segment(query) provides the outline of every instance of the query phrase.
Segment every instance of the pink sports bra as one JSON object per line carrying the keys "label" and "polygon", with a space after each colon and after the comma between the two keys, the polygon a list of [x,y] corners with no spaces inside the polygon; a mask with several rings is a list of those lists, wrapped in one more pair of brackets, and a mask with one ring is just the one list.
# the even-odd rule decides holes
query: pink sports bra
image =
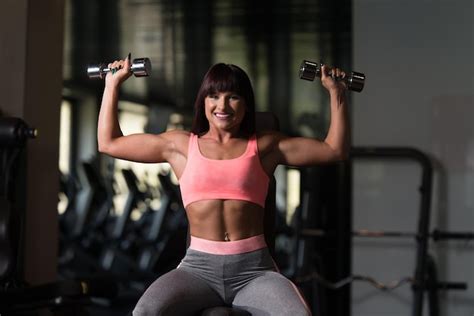
{"label": "pink sports bra", "polygon": [[202,155],[199,148],[197,135],[191,134],[188,147],[188,152],[187,163],[179,181],[184,206],[186,207],[193,202],[203,200],[228,199],[248,201],[264,207],[269,183],[269,177],[263,169],[261,165],[258,153],[256,135],[251,136],[247,144],[246,151],[240,156],[236,158],[224,160],[220,160],[207,158]]}

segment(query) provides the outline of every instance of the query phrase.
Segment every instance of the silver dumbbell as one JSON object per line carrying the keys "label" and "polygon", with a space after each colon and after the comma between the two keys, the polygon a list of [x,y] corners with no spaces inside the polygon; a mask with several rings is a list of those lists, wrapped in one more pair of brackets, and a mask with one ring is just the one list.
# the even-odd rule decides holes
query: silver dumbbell
{"label": "silver dumbbell", "polygon": [[[300,79],[312,81],[317,77],[321,77],[321,71],[322,63],[316,63],[311,61],[303,60],[303,61],[300,67],[299,74]],[[362,73],[352,71],[343,79],[346,84],[348,89],[352,91],[361,92],[363,89],[365,81],[365,75]]]}
{"label": "silver dumbbell", "polygon": [[[135,77],[145,77],[150,75],[152,70],[150,59],[145,57],[146,58],[137,58],[133,60],[131,65],[130,70],[133,73]],[[96,78],[100,78],[100,79],[104,78],[107,73],[111,71],[106,64],[100,64],[98,65],[92,65],[88,66],[87,71],[88,77],[91,79]]]}

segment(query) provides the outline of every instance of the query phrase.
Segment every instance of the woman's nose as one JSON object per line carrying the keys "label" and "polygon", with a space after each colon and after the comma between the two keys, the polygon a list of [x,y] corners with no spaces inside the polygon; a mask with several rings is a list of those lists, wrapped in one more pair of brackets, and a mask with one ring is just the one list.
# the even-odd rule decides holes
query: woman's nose
{"label": "woman's nose", "polygon": [[228,103],[228,102],[227,98],[223,97],[219,97],[217,101],[217,107],[220,109],[225,109],[227,107]]}

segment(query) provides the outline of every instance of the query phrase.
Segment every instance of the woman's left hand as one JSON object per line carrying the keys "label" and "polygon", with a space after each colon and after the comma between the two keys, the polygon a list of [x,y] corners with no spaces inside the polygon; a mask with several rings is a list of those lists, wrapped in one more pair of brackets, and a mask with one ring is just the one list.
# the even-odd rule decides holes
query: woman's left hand
{"label": "woman's left hand", "polygon": [[347,90],[347,86],[344,80],[343,80],[346,76],[345,72],[338,68],[329,68],[325,65],[322,65],[321,70],[321,81],[323,86],[330,92],[342,92]]}

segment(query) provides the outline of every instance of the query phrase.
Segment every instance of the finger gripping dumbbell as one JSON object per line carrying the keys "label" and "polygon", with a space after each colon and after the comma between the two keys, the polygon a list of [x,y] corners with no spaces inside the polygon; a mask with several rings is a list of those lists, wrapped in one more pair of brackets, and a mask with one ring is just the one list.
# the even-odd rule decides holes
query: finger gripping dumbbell
{"label": "finger gripping dumbbell", "polygon": [[[317,77],[321,77],[321,68],[323,64],[310,61],[304,59],[299,70],[299,75],[300,79],[312,81]],[[352,91],[361,92],[363,89],[365,81],[365,74],[353,71],[348,74],[342,79],[346,84],[348,89]]]}
{"label": "finger gripping dumbbell", "polygon": [[[151,64],[150,59],[145,57],[146,58],[137,58],[133,60],[131,65],[130,70],[134,75],[136,77],[145,77],[151,75]],[[113,69],[108,68],[107,64],[100,64],[96,65],[92,65],[88,66],[87,71],[88,76],[90,79],[97,78],[101,79],[106,77],[104,76]]]}

